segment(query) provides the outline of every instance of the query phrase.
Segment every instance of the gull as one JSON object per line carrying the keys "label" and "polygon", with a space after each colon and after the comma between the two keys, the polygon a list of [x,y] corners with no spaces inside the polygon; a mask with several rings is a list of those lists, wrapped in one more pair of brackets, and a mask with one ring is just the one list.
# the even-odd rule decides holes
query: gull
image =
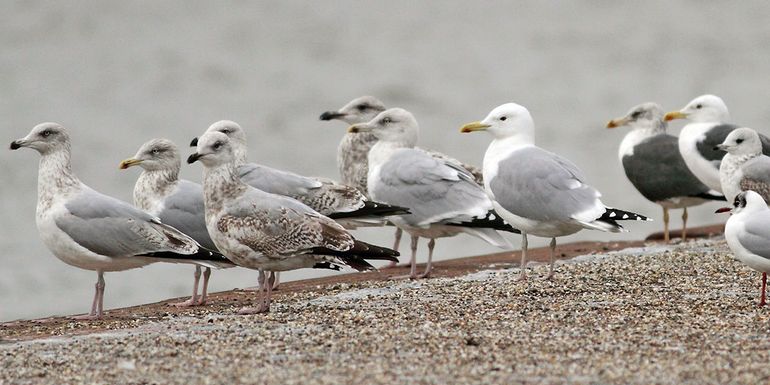
{"label": "gull", "polygon": [[[750,190],[738,193],[734,200],[732,214],[725,224],[725,238],[736,259],[762,273],[761,297],[759,306],[764,306],[766,302],[766,288],[767,274],[770,270],[770,210],[767,206],[766,201],[756,192]],[[732,210],[729,208],[718,209],[717,212],[726,212]]]}
{"label": "gull", "polygon": [[[373,199],[410,208],[410,214],[390,217],[391,222],[411,235],[411,267],[410,278],[424,278],[430,275],[432,267],[432,257],[436,238],[448,237],[463,233],[476,236],[497,247],[511,247],[508,243],[496,230],[517,232],[494,213],[491,201],[467,170],[454,163],[439,159],[425,151],[415,147],[419,131],[418,123],[412,114],[402,108],[391,108],[379,114],[368,123],[358,123],[349,127],[349,131],[355,133],[361,132],[374,134],[378,140],[368,153],[368,190]],[[425,271],[418,275],[416,271],[416,255],[419,237],[428,238],[428,260]]]}
{"label": "gull", "polygon": [[[338,147],[337,156],[337,163],[342,183],[356,188],[366,196],[370,197],[367,184],[368,164],[368,152],[377,141],[377,137],[372,132],[347,132],[343,137]],[[334,120],[340,120],[350,125],[369,122],[380,113],[386,110],[384,103],[372,96],[363,96],[352,100],[337,111],[327,111],[321,114],[320,119],[325,121]],[[423,150],[433,157],[440,161],[454,165],[469,171],[474,177],[478,184],[483,184],[481,170],[437,151]],[[394,238],[394,249],[398,250],[402,235],[402,229],[397,226]]]}
{"label": "gull", "polygon": [[[687,119],[692,122],[684,126],[679,135],[678,145],[683,158],[688,167],[697,178],[710,188],[721,193],[722,189],[719,172],[720,164],[725,152],[714,147],[723,142],[729,133],[740,126],[726,123],[730,120],[729,110],[723,100],[717,96],[707,94],[695,98],[680,110],[667,113],[664,118],[667,122],[676,119]],[[762,135],[763,150],[764,154],[770,154],[770,140]]]}
{"label": "gull", "polygon": [[83,184],[72,171],[69,134],[65,128],[55,123],[41,123],[33,128],[27,136],[10,143],[11,150],[28,147],[38,151],[41,156],[38,179],[38,197],[36,213],[36,223],[43,242],[54,255],[65,263],[82,269],[96,271],[98,276],[91,312],[77,319],[97,319],[103,317],[103,303],[105,286],[104,273],[142,267],[150,263],[162,261],[194,263],[209,267],[218,267],[229,263],[223,256],[200,247],[197,242],[169,225],[162,223],[160,219],[127,203],[100,193]]}
{"label": "gull", "polygon": [[682,240],[686,241],[687,221],[688,215],[687,208],[701,204],[710,200],[724,200],[724,197],[712,191],[691,173],[678,149],[678,141],[676,137],[666,133],[667,125],[663,119],[664,113],[661,107],[655,103],[645,103],[634,107],[623,117],[611,120],[606,128],[629,126],[632,130],[625,136],[620,145],[618,155],[627,177],[637,190],[647,199],[661,206],[663,210],[664,240],[669,242],[669,209],[683,208],[682,219],[683,223]]}
{"label": "gull", "polygon": [[465,124],[460,132],[488,131],[494,139],[486,151],[483,162],[484,183],[487,194],[492,198],[494,207],[504,220],[522,232],[521,280],[526,279],[528,235],[551,238],[550,247],[550,266],[549,279],[554,277],[554,266],[556,237],[569,235],[584,229],[591,229],[609,232],[620,232],[623,228],[615,221],[622,220],[648,220],[645,216],[607,207],[600,201],[601,194],[585,182],[582,172],[569,160],[535,146],[534,141],[535,126],[529,111],[516,103],[506,103],[492,110],[483,121]]}
{"label": "gull", "polygon": [[[143,170],[135,185],[133,192],[134,205],[152,215],[159,217],[161,221],[181,231],[209,250],[218,251],[207,231],[204,216],[203,188],[200,184],[179,178],[181,162],[177,146],[168,139],[152,139],[142,145],[133,157],[122,161],[119,166],[120,170],[139,165]],[[206,300],[211,269],[206,266],[203,275],[202,295],[198,296],[198,288],[201,275],[201,266],[196,264],[192,297],[187,301],[175,304],[175,306],[196,306],[205,304]]]}
{"label": "gull", "polygon": [[285,196],[268,193],[244,183],[241,179],[233,142],[227,135],[217,131],[208,131],[199,138],[195,153],[189,156],[188,163],[201,162],[204,167],[203,181],[206,225],[214,243],[221,252],[237,265],[258,270],[261,300],[258,306],[241,309],[240,314],[269,312],[274,272],[313,267],[320,263],[335,266],[347,265],[358,270],[369,270],[374,268],[364,259],[394,260],[397,252],[355,240],[341,225],[298,201]]}
{"label": "gull", "polygon": [[759,194],[766,201],[770,201],[770,157],[762,153],[762,143],[760,135],[752,128],[742,127],[734,130],[726,137],[723,143],[716,146],[720,149],[727,152],[720,165],[720,179],[723,191],[729,202],[732,202],[741,191],[751,190]]}

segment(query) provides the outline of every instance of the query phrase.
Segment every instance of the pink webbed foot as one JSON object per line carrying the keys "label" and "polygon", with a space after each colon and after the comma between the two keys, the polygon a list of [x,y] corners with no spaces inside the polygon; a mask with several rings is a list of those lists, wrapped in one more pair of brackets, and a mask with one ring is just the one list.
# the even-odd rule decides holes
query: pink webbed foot
{"label": "pink webbed foot", "polygon": [[251,307],[244,307],[238,310],[237,314],[242,315],[260,314],[269,312],[269,308],[268,306],[260,305],[261,306]]}

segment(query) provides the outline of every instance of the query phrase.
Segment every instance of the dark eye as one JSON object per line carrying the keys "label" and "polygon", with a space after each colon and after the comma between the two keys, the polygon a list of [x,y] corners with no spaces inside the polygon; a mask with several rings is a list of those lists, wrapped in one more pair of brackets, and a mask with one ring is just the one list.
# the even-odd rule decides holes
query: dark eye
{"label": "dark eye", "polygon": [[362,111],[364,111],[369,108],[369,106],[365,104],[361,104],[361,105],[356,106],[357,110]]}
{"label": "dark eye", "polygon": [[384,117],[381,121],[381,123],[386,124],[393,122],[391,121],[393,120],[389,117]]}
{"label": "dark eye", "polygon": [[701,109],[702,108],[702,104],[697,104],[696,107],[696,109]]}
{"label": "dark eye", "polygon": [[40,135],[43,137],[49,137],[53,132],[50,130],[44,130]]}
{"label": "dark eye", "polygon": [[498,119],[502,121],[508,120],[507,119],[507,117],[505,116],[503,116]]}
{"label": "dark eye", "polygon": [[631,118],[634,119],[638,118],[641,115],[641,111],[636,111],[631,114]]}
{"label": "dark eye", "polygon": [[741,138],[742,139],[736,139],[736,143],[739,144],[740,144],[745,140]]}
{"label": "dark eye", "polygon": [[161,150],[157,148],[153,148],[151,151],[152,154],[156,155],[160,153],[161,151]]}
{"label": "dark eye", "polygon": [[224,129],[220,130],[220,132],[227,135],[227,134],[231,133],[231,130],[229,129]]}
{"label": "dark eye", "polygon": [[213,149],[218,150],[223,146],[223,143],[220,141],[214,142]]}

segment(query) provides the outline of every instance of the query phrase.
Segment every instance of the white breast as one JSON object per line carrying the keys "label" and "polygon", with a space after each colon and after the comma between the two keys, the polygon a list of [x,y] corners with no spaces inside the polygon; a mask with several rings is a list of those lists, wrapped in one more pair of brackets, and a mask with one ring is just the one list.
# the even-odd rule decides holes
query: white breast
{"label": "white breast", "polygon": [[702,157],[697,148],[697,144],[705,139],[706,132],[713,127],[713,123],[692,123],[685,126],[681,132],[678,141],[680,152],[686,164],[692,173],[704,184],[715,191],[722,192],[722,188],[719,176],[718,162],[712,162]]}
{"label": "white breast", "polygon": [[740,183],[743,177],[743,173],[741,167],[745,162],[740,158],[730,154],[726,154],[722,161],[719,170],[720,183],[722,188],[722,192],[725,196],[728,203],[732,203],[734,199],[741,191]]}

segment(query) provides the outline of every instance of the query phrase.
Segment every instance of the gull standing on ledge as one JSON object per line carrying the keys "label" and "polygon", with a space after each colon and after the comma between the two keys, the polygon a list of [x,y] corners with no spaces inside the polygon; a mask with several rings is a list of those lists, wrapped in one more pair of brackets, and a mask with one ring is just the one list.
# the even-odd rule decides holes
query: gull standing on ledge
{"label": "gull standing on ledge", "polygon": [[[358,132],[354,133],[348,131],[343,137],[338,147],[337,158],[337,164],[343,184],[354,187],[370,198],[367,182],[368,168],[368,152],[377,141],[377,137],[372,132]],[[384,103],[371,96],[362,96],[351,101],[340,109],[336,111],[327,111],[320,115],[320,119],[325,121],[334,120],[340,120],[350,125],[361,123],[367,123],[386,109]],[[436,151],[423,150],[431,156],[442,162],[449,163],[469,171],[479,185],[483,185],[482,172],[477,167],[462,163],[458,160]],[[394,238],[394,249],[398,251],[403,229],[397,226]]]}
{"label": "gull standing on ledge", "polygon": [[[378,140],[368,154],[368,190],[373,198],[391,204],[410,208],[410,214],[390,217],[391,222],[411,235],[411,266],[410,279],[429,277],[432,267],[432,257],[436,238],[453,236],[463,232],[480,238],[497,247],[511,247],[508,243],[496,230],[518,232],[499,218],[493,210],[492,203],[470,173],[458,165],[437,159],[423,150],[414,147],[418,139],[419,129],[416,119],[408,111],[398,108],[392,108],[381,113],[368,123],[359,123],[349,127],[350,132],[374,133]],[[428,260],[425,271],[419,276],[416,271],[416,254],[419,237],[430,238]]]}
{"label": "gull standing on ledge", "polygon": [[663,210],[664,240],[669,242],[669,209],[683,208],[683,218],[682,241],[686,241],[687,221],[688,216],[687,208],[701,204],[710,200],[724,200],[724,197],[712,191],[692,174],[679,153],[677,137],[666,133],[667,125],[663,119],[664,113],[661,107],[655,103],[646,103],[633,107],[624,117],[611,120],[607,125],[609,129],[628,125],[632,130],[625,136],[620,145],[618,155],[627,177],[637,190],[647,199],[661,206]]}
{"label": "gull standing on ledge", "polygon": [[83,184],[74,174],[71,167],[70,139],[66,129],[57,123],[43,123],[34,127],[28,135],[11,143],[10,148],[14,150],[24,147],[32,148],[41,154],[38,181],[38,199],[36,213],[36,223],[43,242],[54,255],[65,263],[83,269],[96,271],[98,276],[91,311],[88,315],[76,317],[82,319],[96,319],[103,317],[103,303],[105,286],[104,273],[141,267],[150,263],[162,261],[195,263],[213,268],[230,263],[222,256],[202,248],[191,238],[153,216],[127,203],[102,194]]}
{"label": "gull standing on ledge", "polygon": [[770,157],[762,153],[762,144],[759,134],[751,128],[742,127],[734,130],[729,134],[723,143],[716,146],[720,149],[727,152],[720,165],[720,178],[723,190],[730,203],[742,191],[752,190],[757,193],[766,201],[770,201]]}
{"label": "gull standing on ledge", "polygon": [[[692,122],[684,126],[679,135],[678,143],[680,152],[687,166],[698,179],[710,188],[721,193],[722,189],[719,172],[720,163],[725,154],[724,150],[719,150],[716,146],[722,143],[730,132],[739,126],[727,123],[730,119],[729,111],[723,100],[717,96],[707,94],[695,98],[680,110],[667,113],[664,118],[667,121],[678,119],[687,119]],[[762,135],[763,151],[766,155],[770,155],[770,140]]]}
{"label": "gull standing on ledge", "polygon": [[[201,185],[187,180],[178,179],[181,164],[178,147],[168,139],[152,139],[142,145],[134,156],[121,162],[118,168],[126,169],[132,166],[140,166],[143,170],[136,182],[133,192],[134,205],[152,215],[159,217],[161,221],[181,231],[209,250],[218,251],[207,231],[204,215],[203,189]],[[205,304],[206,300],[211,269],[206,266],[203,275],[202,295],[198,296],[198,287],[201,274],[201,266],[196,265],[194,276],[193,294],[188,301],[174,304],[176,306],[196,306]]]}
{"label": "gull standing on ledge", "polygon": [[[770,210],[760,195],[753,191],[746,191],[738,194],[734,201],[733,213],[727,221],[725,228],[725,238],[736,259],[762,273],[761,298],[758,306],[766,306],[766,288],[767,274],[770,270]],[[717,210],[717,213],[731,211],[730,207]]]}
{"label": "gull standing on ledge", "polygon": [[534,145],[534,123],[528,109],[514,103],[508,103],[500,106],[491,111],[483,121],[470,123],[461,128],[461,132],[487,131],[495,137],[484,155],[483,167],[485,187],[494,204],[495,209],[505,221],[521,231],[522,243],[521,280],[526,279],[527,250],[528,246],[527,234],[550,238],[550,266],[549,279],[554,276],[556,237],[569,235],[584,229],[591,229],[619,233],[623,228],[615,221],[622,220],[649,220],[644,216],[604,206],[600,200],[601,194],[592,187],[584,183],[582,172],[568,160]]}
{"label": "gull standing on ledge", "polygon": [[[333,220],[320,214],[298,201],[284,196],[268,193],[248,185],[241,180],[232,142],[227,135],[217,131],[209,131],[200,137],[195,153],[188,158],[188,164],[200,160],[204,167],[204,176],[203,180],[206,222],[209,233],[218,249],[237,265],[259,270],[259,278],[261,301],[257,307],[241,309],[240,314],[260,313],[269,311],[274,272],[316,267],[320,264],[333,268],[346,265],[359,270],[369,270],[374,268],[364,259],[395,260],[398,253],[389,249],[377,247],[354,239],[343,227]],[[269,272],[270,277],[266,279],[265,271]]]}

